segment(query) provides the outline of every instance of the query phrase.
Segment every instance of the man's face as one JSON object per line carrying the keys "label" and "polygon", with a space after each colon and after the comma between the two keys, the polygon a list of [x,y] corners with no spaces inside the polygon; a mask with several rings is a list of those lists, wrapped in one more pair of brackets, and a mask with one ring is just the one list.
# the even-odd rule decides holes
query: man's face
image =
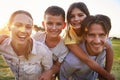
{"label": "man's face", "polygon": [[92,24],[90,28],[89,27],[88,32],[85,37],[86,42],[86,46],[87,50],[90,55],[96,56],[101,52],[102,52],[107,39],[107,35],[100,24]]}
{"label": "man's face", "polygon": [[22,14],[17,14],[14,18],[11,26],[10,27],[12,37],[12,41],[15,43],[20,44],[25,44],[28,40],[29,38],[30,40],[30,36],[32,32],[33,22],[33,21],[30,17],[26,15],[21,13]]}
{"label": "man's face", "polygon": [[62,16],[61,15],[59,16],[54,16],[47,14],[45,17],[45,19],[43,23],[43,25],[45,28],[45,30],[47,34],[47,36],[54,38],[58,37],[62,31],[62,29],[65,29],[63,28],[67,25],[66,24]]}

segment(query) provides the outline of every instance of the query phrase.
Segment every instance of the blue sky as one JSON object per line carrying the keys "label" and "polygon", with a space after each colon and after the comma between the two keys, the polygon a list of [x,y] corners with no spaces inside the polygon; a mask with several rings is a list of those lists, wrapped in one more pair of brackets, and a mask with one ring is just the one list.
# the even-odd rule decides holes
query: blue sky
{"label": "blue sky", "polygon": [[65,9],[66,12],[68,8],[71,3],[80,1],[84,2],[87,6],[91,14],[104,14],[110,17],[111,18],[112,28],[110,34],[110,36],[115,36],[120,37],[120,31],[119,33],[120,27],[119,28],[120,23],[119,25],[120,21],[119,23],[120,15],[120,0],[0,0],[0,27],[4,25],[6,23],[8,19],[11,14],[12,13],[16,10],[22,9],[20,10],[25,10],[29,11],[32,15],[34,19],[34,23],[40,26],[41,26],[41,22],[43,19],[43,14],[45,10],[48,6],[55,5],[57,5]]}

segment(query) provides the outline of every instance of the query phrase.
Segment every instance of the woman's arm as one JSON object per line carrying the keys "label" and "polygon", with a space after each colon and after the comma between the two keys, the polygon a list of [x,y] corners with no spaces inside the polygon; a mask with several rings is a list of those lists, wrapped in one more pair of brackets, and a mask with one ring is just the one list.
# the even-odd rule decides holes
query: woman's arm
{"label": "woman's arm", "polygon": [[[88,65],[91,69],[97,72],[101,75],[108,80],[114,80],[113,76],[110,76],[112,75],[105,70],[105,69],[100,66],[99,65],[98,63],[88,57],[82,49],[76,44],[69,44],[71,45],[67,45],[70,50],[82,61]],[[108,66],[107,64],[106,66]]]}
{"label": "woman's arm", "polygon": [[7,35],[0,35],[0,45],[6,38],[10,37]]}

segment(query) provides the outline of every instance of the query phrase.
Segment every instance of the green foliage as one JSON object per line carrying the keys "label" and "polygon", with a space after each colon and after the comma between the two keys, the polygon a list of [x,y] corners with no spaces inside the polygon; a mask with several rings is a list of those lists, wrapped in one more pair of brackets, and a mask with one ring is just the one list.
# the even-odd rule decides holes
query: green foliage
{"label": "green foliage", "polygon": [[0,54],[0,80],[15,80],[11,71],[10,70],[10,69],[6,62],[4,61],[2,56]]}

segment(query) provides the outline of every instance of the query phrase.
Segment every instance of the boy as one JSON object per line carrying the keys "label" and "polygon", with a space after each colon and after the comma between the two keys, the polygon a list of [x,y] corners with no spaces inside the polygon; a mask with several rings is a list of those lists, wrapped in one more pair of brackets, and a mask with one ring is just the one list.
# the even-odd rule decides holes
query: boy
{"label": "boy", "polygon": [[52,75],[53,76],[59,72],[59,69],[62,62],[64,58],[68,52],[68,50],[66,46],[64,44],[63,40],[60,35],[60,34],[65,27],[66,26],[65,19],[65,11],[61,8],[57,6],[51,6],[47,8],[44,14],[44,22],[43,20],[42,24],[45,29],[45,32],[39,32],[34,35],[34,38],[38,41],[42,42],[52,51],[53,55],[53,61],[54,63],[51,69],[45,72],[40,76],[40,80],[48,80],[52,79]]}

